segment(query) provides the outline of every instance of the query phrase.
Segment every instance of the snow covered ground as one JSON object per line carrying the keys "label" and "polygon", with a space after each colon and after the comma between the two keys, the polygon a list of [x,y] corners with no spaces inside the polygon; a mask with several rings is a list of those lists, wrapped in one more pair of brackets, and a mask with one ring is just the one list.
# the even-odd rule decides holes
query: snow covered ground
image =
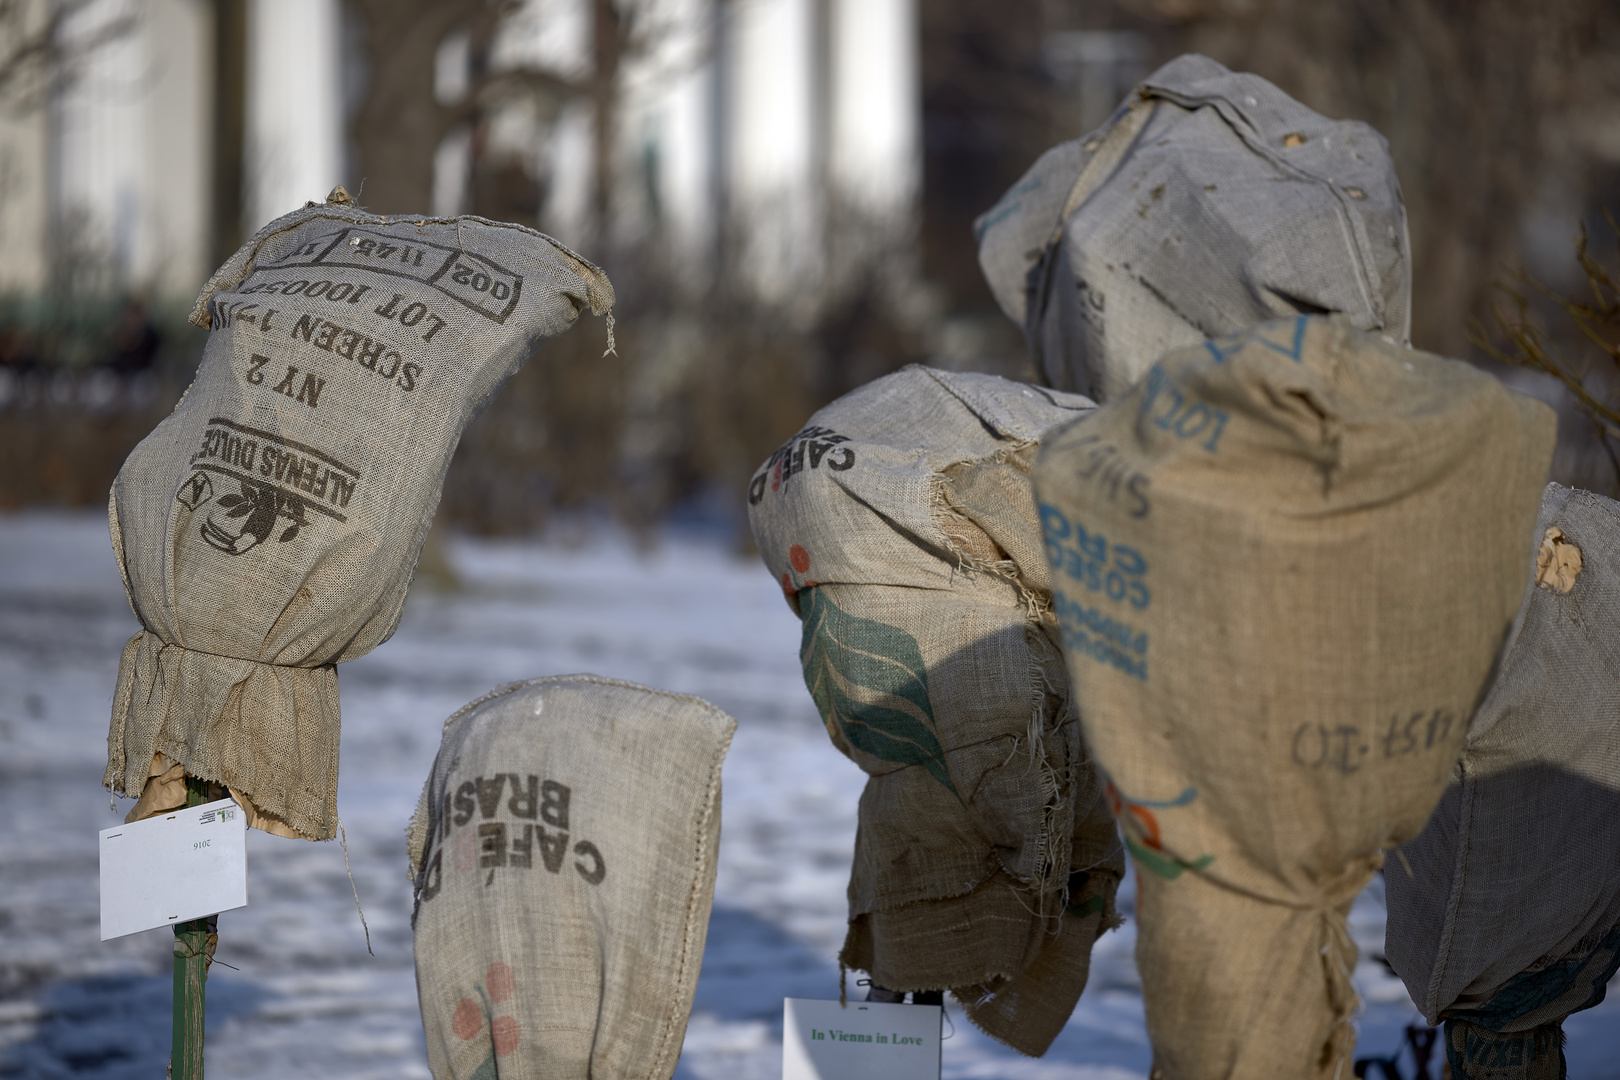
{"label": "snow covered ground", "polygon": [[[403,832],[450,712],[500,682],[584,670],[705,697],[740,720],[724,776],[724,818],[717,897],[680,1080],[741,1080],[779,1076],[782,996],[836,998],[845,888],[862,773],[831,749],[798,674],[798,625],[758,561],[739,559],[715,543],[673,538],[647,556],[613,533],[574,546],[460,541],[450,551],[464,587],[451,593],[416,590],[395,639],[340,672],[343,712],[341,809],[353,874],[376,956],[369,955],[340,848],[249,833],[250,907],[221,916],[219,957],[208,986],[208,1066],[210,1078],[427,1078],[413,973]],[[121,645],[137,628],[121,590],[99,514],[0,515],[0,1077],[160,1077],[168,1055],[171,935],[162,930],[104,943],[98,941],[97,830],[119,822],[129,805],[100,789],[108,711]],[[1130,923],[1099,943],[1090,987],[1065,1031],[1045,1059],[1025,1059],[977,1033],[953,1006],[943,1072],[955,1080],[1123,1080],[1146,1077],[1149,1059]],[[1400,983],[1370,956],[1382,950],[1384,912],[1378,882],[1358,901],[1351,927],[1364,956],[1356,976],[1366,1004],[1360,1053],[1390,1053],[1415,1013]],[[1572,1077],[1620,1077],[1620,992],[1567,1024]]]}

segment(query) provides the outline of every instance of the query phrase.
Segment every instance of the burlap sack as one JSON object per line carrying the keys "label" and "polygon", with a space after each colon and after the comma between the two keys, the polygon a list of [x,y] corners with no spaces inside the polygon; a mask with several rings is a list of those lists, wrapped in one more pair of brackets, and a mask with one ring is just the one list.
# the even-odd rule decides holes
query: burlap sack
{"label": "burlap sack", "polygon": [[1118,840],[1087,757],[1064,676],[1027,468],[1043,433],[1091,409],[1090,401],[992,377],[911,367],[862,387],[821,410],[756,473],[749,489],[750,517],[760,552],[804,624],[802,658],[806,681],[836,746],[871,775],[861,801],[849,898],[851,923],[840,960],[893,991],[952,989],[981,1028],[1027,1054],[1042,1054],[1066,1021],[1087,979],[1091,944],[1114,920],[1113,897],[1123,866]]}
{"label": "burlap sack", "polygon": [[229,785],[250,810],[250,824],[316,840],[335,835],[339,724],[336,664],[362,655],[391,636],[453,452],[466,423],[544,338],[566,330],[582,310],[605,313],[614,297],[602,272],[538,232],[476,219],[387,219],[340,204],[311,205],[267,225],[212,277],[199,298],[191,320],[211,330],[201,368],[179,406],[130,455],[111,490],[110,521],[113,544],[132,607],[144,628],[124,649],[112,712],[106,785],[137,796],[148,776],[177,763],[188,774]]}
{"label": "burlap sack", "polygon": [[1538,567],[1519,626],[1492,690],[1469,729],[1451,784],[1422,834],[1405,844],[1385,869],[1388,910],[1386,954],[1430,1024],[1451,1017],[1497,1033],[1523,1034],[1599,1002],[1620,961],[1620,503],[1553,484],[1546,489],[1534,535],[1539,542]]}
{"label": "burlap sack", "polygon": [[720,826],[721,767],[737,722],[699,699],[589,675],[570,675],[505,686],[452,715],[409,831],[417,979],[430,1065],[436,1080],[667,1080],[676,1068],[699,973],[713,897]]}
{"label": "burlap sack", "polygon": [[1404,207],[1387,145],[1378,132],[1358,121],[1334,121],[1317,114],[1257,75],[1232,72],[1209,58],[1189,53],[1150,74],[1098,131],[1049,150],[977,224],[981,267],[1003,311],[1024,329],[1037,370],[1049,385],[1107,402],[1129,388],[1164,352],[1295,313],[1344,313],[1354,326],[1407,340],[1410,316],[1409,248]]}
{"label": "burlap sack", "polygon": [[1341,319],[1294,317],[1166,356],[1133,391],[1046,439],[1035,476],[1064,647],[1085,727],[1139,871],[1137,956],[1156,1064],[1166,1078],[1350,1076],[1355,950],[1344,925],[1349,906],[1392,845],[1417,835],[1435,806],[1524,592],[1532,526],[1554,439],[1553,413],[1467,365],[1388,344]]}

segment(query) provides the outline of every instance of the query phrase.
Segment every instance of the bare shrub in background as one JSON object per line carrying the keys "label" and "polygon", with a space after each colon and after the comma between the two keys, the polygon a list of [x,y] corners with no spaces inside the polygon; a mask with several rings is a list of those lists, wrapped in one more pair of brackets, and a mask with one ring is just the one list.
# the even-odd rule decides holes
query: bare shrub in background
{"label": "bare shrub in background", "polygon": [[[1588,295],[1563,295],[1519,269],[1498,287],[1511,304],[1508,311],[1493,303],[1490,330],[1476,320],[1471,337],[1478,348],[1502,363],[1521,365],[1551,375],[1568,389],[1582,417],[1590,422],[1590,439],[1602,452],[1610,473],[1593,475],[1582,487],[1620,497],[1620,312],[1620,272],[1610,270],[1590,251],[1588,235],[1584,225],[1576,244],[1575,261],[1584,275]],[[1620,228],[1612,214],[1605,213],[1606,222],[1620,256]]]}
{"label": "bare shrub in background", "polygon": [[129,35],[136,28],[138,15],[126,6],[107,6],[99,0],[59,0],[43,5],[33,0],[0,0],[0,105],[13,114],[29,113],[44,106],[52,96],[79,79],[100,49]]}

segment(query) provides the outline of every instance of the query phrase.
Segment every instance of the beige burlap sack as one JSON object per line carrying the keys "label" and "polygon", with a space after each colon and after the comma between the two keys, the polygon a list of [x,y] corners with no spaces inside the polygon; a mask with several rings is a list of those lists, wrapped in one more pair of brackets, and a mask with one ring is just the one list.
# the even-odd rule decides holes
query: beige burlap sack
{"label": "beige burlap sack", "polygon": [[804,676],[836,746],[871,775],[861,801],[849,899],[851,924],[840,960],[893,991],[952,989],[981,1028],[1027,1054],[1041,1054],[1064,1025],[1086,981],[1092,942],[1114,919],[1112,900],[1123,866],[1119,842],[1089,764],[1063,671],[1027,468],[1043,433],[1091,409],[1090,401],[993,377],[911,367],[862,387],[820,411],[758,471],[749,489],[750,517],[759,550],[804,624]]}
{"label": "beige burlap sack", "polygon": [[[1430,1023],[1454,1019],[1503,1035],[1524,1035],[1598,1003],[1620,963],[1620,504],[1601,496],[1552,484],[1546,489],[1534,535],[1541,544],[1522,619],[1491,691],[1469,729],[1452,783],[1426,827],[1386,868],[1387,957]],[[1536,1040],[1523,1037],[1527,1049],[1497,1056],[1532,1062]],[[1456,1076],[1473,1075],[1481,1060],[1465,1060]]]}
{"label": "beige burlap sack", "polygon": [[1465,364],[1392,345],[1334,318],[1293,318],[1167,355],[1134,390],[1046,440],[1035,476],[1064,647],[1086,731],[1139,871],[1137,954],[1156,1065],[1166,1079],[1350,1076],[1355,950],[1344,925],[1348,908],[1390,846],[1417,835],[1435,806],[1524,594],[1533,523],[1555,436],[1552,412]]}
{"label": "beige burlap sack", "polygon": [[144,627],[124,649],[110,723],[106,784],[131,796],[173,764],[192,776],[227,784],[250,809],[251,825],[318,840],[335,835],[339,724],[336,664],[365,654],[392,634],[454,450],[466,423],[544,338],[567,330],[581,311],[606,312],[614,297],[605,275],[551,239],[523,228],[475,219],[387,219],[342,204],[306,207],[269,224],[214,275],[199,298],[191,320],[211,329],[200,370],[178,407],[129,456],[111,489],[111,537],[132,607]]}
{"label": "beige burlap sack", "polygon": [[713,897],[720,826],[721,767],[737,722],[699,699],[588,675],[570,675],[504,686],[451,716],[409,832],[417,979],[430,1065],[436,1080],[668,1080],[676,1067],[699,973]]}
{"label": "beige burlap sack", "polygon": [[1358,121],[1334,121],[1315,113],[1259,76],[1232,72],[1209,58],[1189,53],[1150,74],[1098,131],[1049,150],[976,224],[982,270],[1003,311],[1024,329],[1036,367],[1049,385],[1107,402],[1133,384],[1164,352],[1294,313],[1344,313],[1354,325],[1406,340],[1410,318],[1409,246],[1403,202],[1387,145],[1378,132]]}

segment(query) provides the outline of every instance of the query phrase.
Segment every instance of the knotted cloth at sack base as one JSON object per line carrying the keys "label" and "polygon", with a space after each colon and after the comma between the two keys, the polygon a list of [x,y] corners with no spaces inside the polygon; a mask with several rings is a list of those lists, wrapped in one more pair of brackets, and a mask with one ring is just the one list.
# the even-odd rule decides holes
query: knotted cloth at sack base
{"label": "knotted cloth at sack base", "polygon": [[1049,149],[975,226],[983,272],[1003,312],[1024,330],[1037,371],[1048,385],[1108,402],[1134,384],[1165,352],[1292,314],[1344,313],[1353,325],[1406,341],[1410,320],[1409,244],[1402,196],[1386,141],[1364,122],[1323,118],[1259,76],[1232,72],[1205,56],[1188,53],[1154,71],[1096,132]]}
{"label": "knotted cloth at sack base", "polygon": [[1537,571],[1501,672],[1467,733],[1451,783],[1429,823],[1386,867],[1387,957],[1430,1024],[1446,1021],[1453,1076],[1460,1080],[1562,1076],[1561,1021],[1570,1013],[1597,1005],[1620,964],[1620,563],[1620,504],[1593,493],[1551,484],[1546,488],[1536,529]]}
{"label": "knotted cloth at sack base", "polygon": [[161,810],[164,775],[187,774],[230,786],[256,828],[318,840],[335,835],[339,732],[336,664],[363,655],[392,635],[453,454],[465,425],[544,338],[566,331],[582,311],[608,312],[613,289],[601,271],[539,232],[475,218],[385,218],[362,212],[339,190],[328,205],[311,204],[264,227],[205,285],[190,318],[211,330],[199,371],[175,411],[130,453],[113,486],[109,509],[111,538],[131,605],[143,628],[124,648],[111,716],[105,784],[128,795],[139,795],[151,774],[158,785],[135,814]]}
{"label": "knotted cloth at sack base", "polygon": [[714,890],[720,829],[721,768],[737,722],[699,699],[589,675],[568,675],[505,686],[465,706],[446,722],[442,742],[407,835],[416,902],[413,913],[417,980],[430,1066],[436,1080],[666,1080],[679,1059],[703,954]]}
{"label": "knotted cloth at sack base", "polygon": [[1355,953],[1345,915],[1389,847],[1418,835],[1439,798],[1525,593],[1536,513],[1555,437],[1553,412],[1468,365],[1393,345],[1337,318],[1291,318],[1165,356],[1135,389],[1046,439],[1034,473],[1063,644],[1086,733],[1139,872],[1137,956],[1156,1067],[1169,1079],[1350,1076]]}
{"label": "knotted cloth at sack base", "polygon": [[761,554],[803,623],[804,677],[835,745],[870,775],[861,799],[849,897],[850,924],[840,961],[894,991],[951,989],[980,1028],[1026,1054],[1041,1055],[1066,1022],[1087,979],[1091,944],[1116,921],[1112,900],[1124,866],[1119,842],[1086,751],[1062,666],[1028,468],[1043,433],[1092,409],[1090,400],[985,375],[956,374],[914,366],[861,387],[818,412],[753,477],[748,494],[751,525]]}

